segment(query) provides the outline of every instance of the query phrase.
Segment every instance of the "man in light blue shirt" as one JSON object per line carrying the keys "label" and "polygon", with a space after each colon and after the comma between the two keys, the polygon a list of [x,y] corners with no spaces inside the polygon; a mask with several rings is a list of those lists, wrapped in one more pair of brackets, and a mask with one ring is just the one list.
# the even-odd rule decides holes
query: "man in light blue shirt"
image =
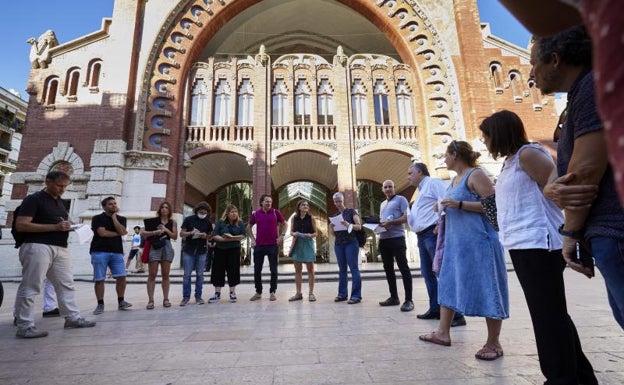
{"label": "man in light blue shirt", "polygon": [[397,265],[401,273],[405,292],[405,301],[401,307],[401,311],[412,311],[414,307],[412,299],[412,276],[407,262],[404,224],[407,222],[407,213],[409,208],[409,204],[406,198],[400,195],[395,194],[395,189],[394,182],[390,180],[383,181],[383,191],[387,199],[381,203],[380,210],[380,224],[386,231],[380,233],[379,247],[379,251],[381,255],[390,293],[390,297],[384,301],[379,302],[380,306],[392,306],[400,304],[397,288],[395,271],[394,270],[394,259],[396,259]]}
{"label": "man in light blue shirt", "polygon": [[[417,234],[420,259],[421,273],[424,279],[429,298],[429,309],[424,313],[416,316],[420,319],[439,319],[440,315],[438,300],[438,283],[437,278],[432,268],[436,248],[438,215],[433,209],[438,201],[446,196],[447,187],[441,179],[431,178],[427,166],[423,163],[414,163],[408,169],[408,181],[418,189],[418,195],[411,208],[408,217],[409,228]],[[466,324],[465,319],[461,313],[456,313],[451,326],[462,326]]]}

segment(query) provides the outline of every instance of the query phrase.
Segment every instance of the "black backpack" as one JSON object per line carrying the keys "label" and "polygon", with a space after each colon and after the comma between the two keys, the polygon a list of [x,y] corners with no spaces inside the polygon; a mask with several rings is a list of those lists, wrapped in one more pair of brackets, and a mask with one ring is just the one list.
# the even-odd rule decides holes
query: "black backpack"
{"label": "black backpack", "polygon": [[17,218],[21,209],[21,205],[19,205],[15,210],[13,214],[13,218],[11,230],[11,233],[15,241],[15,248],[19,248],[24,242],[25,238],[25,234],[22,232],[18,232],[16,228],[16,224]]}

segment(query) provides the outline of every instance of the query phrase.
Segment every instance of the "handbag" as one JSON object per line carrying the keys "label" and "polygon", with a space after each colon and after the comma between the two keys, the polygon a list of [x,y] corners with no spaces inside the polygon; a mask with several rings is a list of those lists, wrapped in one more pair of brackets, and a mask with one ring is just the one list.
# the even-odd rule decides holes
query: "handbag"
{"label": "handbag", "polygon": [[166,237],[160,237],[158,238],[153,238],[151,241],[151,248],[155,250],[158,250],[164,247],[166,243]]}
{"label": "handbag", "polygon": [[483,213],[488,221],[498,233],[499,229],[497,219],[497,210],[495,198],[495,194],[491,195],[480,199],[480,201],[483,209]]}

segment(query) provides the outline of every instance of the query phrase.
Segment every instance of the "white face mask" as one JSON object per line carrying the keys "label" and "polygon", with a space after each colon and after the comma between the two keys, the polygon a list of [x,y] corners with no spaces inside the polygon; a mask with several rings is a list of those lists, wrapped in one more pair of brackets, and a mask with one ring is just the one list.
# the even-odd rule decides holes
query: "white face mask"
{"label": "white face mask", "polygon": [[207,216],[207,214],[197,214],[198,218],[201,219],[205,219]]}

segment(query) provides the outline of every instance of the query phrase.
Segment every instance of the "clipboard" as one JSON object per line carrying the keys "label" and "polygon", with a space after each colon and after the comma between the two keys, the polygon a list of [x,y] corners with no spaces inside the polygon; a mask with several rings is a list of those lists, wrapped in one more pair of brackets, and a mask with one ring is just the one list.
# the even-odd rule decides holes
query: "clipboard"
{"label": "clipboard", "polygon": [[160,217],[152,217],[154,218],[150,218],[144,219],[145,232],[146,231],[156,231],[161,223],[161,221]]}

